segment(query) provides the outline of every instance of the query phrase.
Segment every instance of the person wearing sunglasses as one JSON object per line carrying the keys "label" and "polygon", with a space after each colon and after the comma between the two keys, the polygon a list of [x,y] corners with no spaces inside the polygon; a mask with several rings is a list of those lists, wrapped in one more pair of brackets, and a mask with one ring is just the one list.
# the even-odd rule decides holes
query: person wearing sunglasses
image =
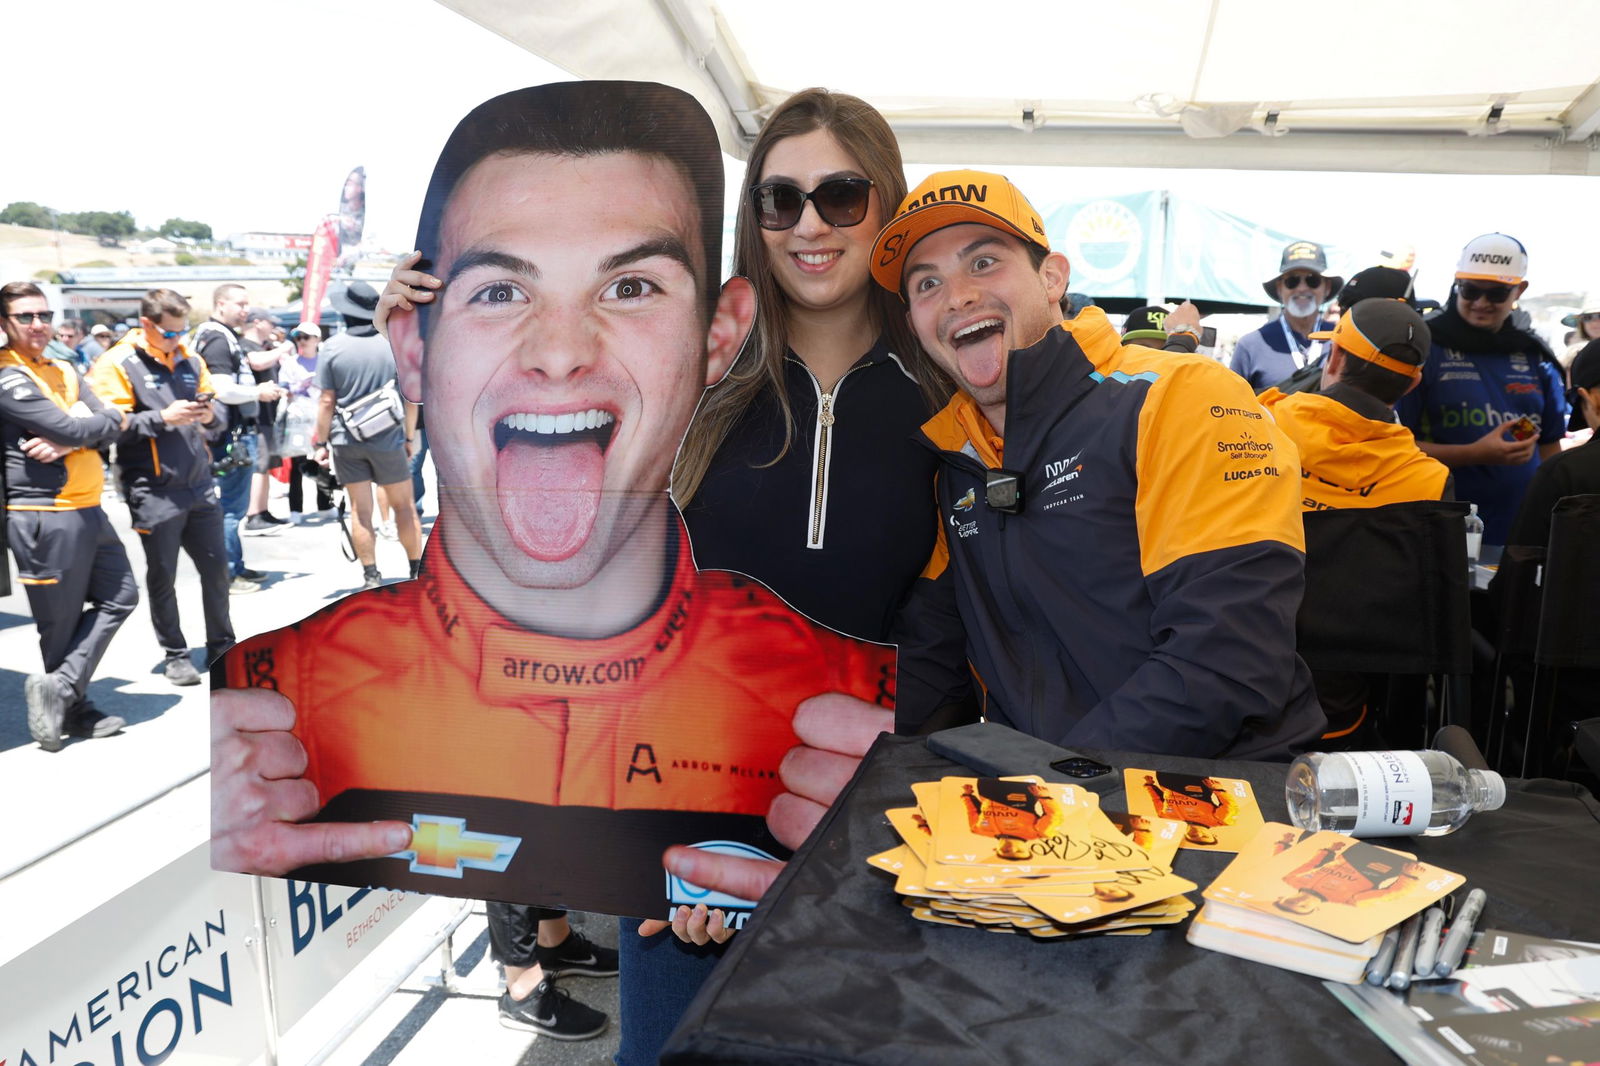
{"label": "person wearing sunglasses", "polygon": [[1294,241],[1284,248],[1278,274],[1262,283],[1269,298],[1283,307],[1280,315],[1257,330],[1238,339],[1230,367],[1246,379],[1255,391],[1261,392],[1317,361],[1320,345],[1310,339],[1310,333],[1320,328],[1320,308],[1339,292],[1344,278],[1327,273],[1327,254],[1321,245],[1308,241]]}
{"label": "person wearing sunglasses", "polygon": [[0,287],[0,317],[6,345],[0,349],[0,448],[4,464],[4,507],[0,517],[39,636],[43,670],[25,677],[24,694],[29,732],[45,751],[60,750],[65,735],[98,739],[120,731],[124,719],[97,711],[85,695],[96,668],[112,638],[137,604],[138,592],[126,552],[100,505],[104,476],[96,448],[116,439],[126,420],[97,397],[73,362],[47,356],[52,317],[43,292],[31,282],[13,282]]}
{"label": "person wearing sunglasses", "polygon": [[1559,451],[1568,413],[1560,368],[1545,341],[1512,321],[1516,300],[1527,288],[1528,255],[1520,240],[1494,232],[1473,239],[1462,250],[1447,306],[1427,320],[1434,342],[1419,385],[1396,405],[1400,421],[1413,431],[1422,450],[1452,468],[1457,498],[1475,503],[1485,524],[1484,543],[1505,545],[1511,522],[1539,464]]}
{"label": "person wearing sunglasses", "polygon": [[170,683],[181,687],[201,682],[180,624],[175,582],[180,546],[199,572],[206,634],[207,663],[234,643],[229,606],[229,577],[223,530],[223,514],[214,489],[210,444],[227,433],[227,423],[211,402],[215,387],[205,363],[184,344],[190,306],[184,297],[169,289],[153,289],[141,296],[139,325],[96,361],[88,380],[101,399],[128,414],[126,426],[117,441],[117,460],[123,496],[144,551],[151,620],[164,659],[162,670]]}

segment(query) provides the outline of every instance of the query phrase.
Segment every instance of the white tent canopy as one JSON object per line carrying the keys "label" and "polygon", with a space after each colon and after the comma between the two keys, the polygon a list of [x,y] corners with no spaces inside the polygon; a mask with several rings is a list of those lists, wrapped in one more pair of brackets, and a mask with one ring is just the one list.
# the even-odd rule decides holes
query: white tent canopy
{"label": "white tent canopy", "polygon": [[655,80],[693,91],[716,120],[726,151],[742,158],[768,110],[796,89],[818,84],[864,97],[889,117],[908,163],[981,159],[987,163],[1448,173],[1600,175],[1600,0],[1353,0],[1322,7],[1271,0],[1129,0],[1096,4],[1010,0],[927,0],[914,6],[827,0],[780,6],[765,0],[593,0],[576,5],[545,0],[439,0],[465,16],[581,78]]}

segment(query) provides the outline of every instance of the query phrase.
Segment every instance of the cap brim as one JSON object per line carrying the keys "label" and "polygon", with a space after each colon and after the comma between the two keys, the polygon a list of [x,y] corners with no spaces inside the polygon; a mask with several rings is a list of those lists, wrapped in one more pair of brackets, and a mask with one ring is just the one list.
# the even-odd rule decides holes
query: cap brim
{"label": "cap brim", "polygon": [[881,231],[873,245],[871,273],[877,283],[895,293],[900,293],[906,259],[917,243],[933,232],[953,225],[972,223],[988,226],[1014,236],[1026,243],[1044,247],[1002,216],[970,203],[960,202],[944,202],[915,209],[892,221]]}
{"label": "cap brim", "polygon": [[1326,330],[1309,333],[1308,338],[1314,340],[1328,340],[1333,338],[1335,334],[1335,330]]}
{"label": "cap brim", "polygon": [[1475,273],[1458,273],[1454,275],[1456,280],[1471,280],[1510,285],[1521,284],[1525,279],[1519,276]]}

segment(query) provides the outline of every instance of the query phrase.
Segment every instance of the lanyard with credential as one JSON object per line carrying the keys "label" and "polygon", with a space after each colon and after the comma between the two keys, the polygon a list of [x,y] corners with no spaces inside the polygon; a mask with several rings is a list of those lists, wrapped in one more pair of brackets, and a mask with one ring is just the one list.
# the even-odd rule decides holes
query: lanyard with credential
{"label": "lanyard with credential", "polygon": [[1294,362],[1297,371],[1304,368],[1308,360],[1309,353],[1311,346],[1309,342],[1303,350],[1295,339],[1294,334],[1286,322],[1286,314],[1281,316],[1278,320],[1291,356]]}

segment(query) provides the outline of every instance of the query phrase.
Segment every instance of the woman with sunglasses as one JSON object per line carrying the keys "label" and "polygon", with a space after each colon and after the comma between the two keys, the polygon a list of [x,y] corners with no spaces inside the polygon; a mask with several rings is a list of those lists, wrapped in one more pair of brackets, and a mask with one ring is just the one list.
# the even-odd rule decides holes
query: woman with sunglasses
{"label": "woman with sunglasses", "polygon": [[1486,544],[1504,545],[1522,498],[1540,462],[1559,451],[1567,414],[1561,370],[1543,339],[1512,321],[1516,300],[1526,289],[1527,252],[1516,238],[1496,233],[1477,237],[1463,249],[1447,306],[1427,320],[1434,341],[1418,385],[1396,405],[1400,421],[1415,433],[1420,449],[1452,468],[1456,498],[1478,504]]}
{"label": "woman with sunglasses", "polygon": [[[815,88],[796,93],[775,109],[752,145],[736,217],[733,273],[749,278],[757,293],[757,318],[745,350],[724,380],[709,390],[685,436],[671,482],[700,568],[738,571],[763,582],[808,617],[853,636],[888,642],[897,608],[931,555],[937,518],[931,493],[936,457],[913,440],[918,428],[948,400],[954,386],[916,346],[899,298],[871,282],[868,256],[878,232],[906,194],[899,148],[884,117],[859,98]],[[618,1063],[652,1062],[720,955],[718,944],[731,936],[718,915],[697,912],[673,928],[678,938],[633,936],[640,923],[622,922],[622,1040]]]}

